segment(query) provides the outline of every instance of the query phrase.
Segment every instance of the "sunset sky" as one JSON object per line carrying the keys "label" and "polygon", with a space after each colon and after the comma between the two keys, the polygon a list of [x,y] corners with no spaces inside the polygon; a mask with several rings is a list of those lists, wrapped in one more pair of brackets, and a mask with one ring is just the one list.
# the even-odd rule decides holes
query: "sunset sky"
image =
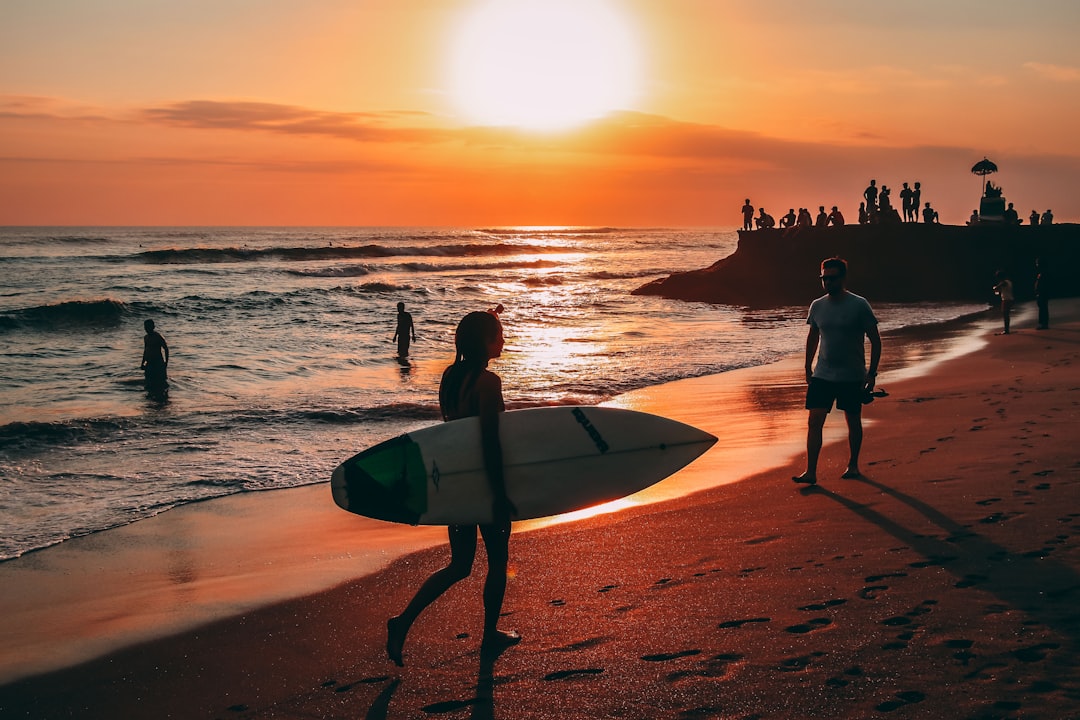
{"label": "sunset sky", "polygon": [[790,208],[838,205],[852,219],[869,178],[896,189],[917,179],[945,223],[962,223],[978,203],[980,184],[969,168],[986,156],[1001,168],[993,177],[1023,216],[1052,208],[1057,221],[1080,221],[1080,1],[908,0],[900,4],[856,0],[277,0],[5,0],[0,6],[0,225],[438,225],[586,224],[620,226],[736,226],[744,197],[778,216]]}

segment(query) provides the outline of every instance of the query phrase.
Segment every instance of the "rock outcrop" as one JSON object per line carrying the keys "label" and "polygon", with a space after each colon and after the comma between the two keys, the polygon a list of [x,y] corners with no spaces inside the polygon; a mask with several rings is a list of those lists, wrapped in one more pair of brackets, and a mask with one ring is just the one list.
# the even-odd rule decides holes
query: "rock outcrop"
{"label": "rock outcrop", "polygon": [[993,225],[961,226],[910,223],[779,230],[740,231],[737,251],[707,268],[673,274],[635,289],[632,294],[753,307],[771,307],[805,304],[823,293],[818,277],[820,260],[837,255],[849,261],[849,288],[875,302],[992,301],[995,271],[1007,271],[1013,282],[1017,300],[1032,299],[1037,257],[1057,297],[1080,295],[1080,225],[1064,224],[1037,227]]}

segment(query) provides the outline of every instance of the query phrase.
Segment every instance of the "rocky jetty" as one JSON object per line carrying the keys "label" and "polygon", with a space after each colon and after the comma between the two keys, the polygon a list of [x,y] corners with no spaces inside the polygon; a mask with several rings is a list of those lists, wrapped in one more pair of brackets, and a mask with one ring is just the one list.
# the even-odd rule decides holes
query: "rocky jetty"
{"label": "rocky jetty", "polygon": [[740,231],[737,251],[707,268],[673,274],[636,288],[632,294],[760,308],[805,304],[823,292],[817,278],[820,261],[836,255],[849,261],[849,289],[876,302],[993,301],[994,273],[1000,269],[1010,274],[1018,301],[1032,299],[1037,257],[1052,284],[1054,297],[1080,296],[1080,224],[1063,224],[1037,227],[996,225],[956,226],[933,224],[900,223],[889,225],[851,225],[840,227]]}

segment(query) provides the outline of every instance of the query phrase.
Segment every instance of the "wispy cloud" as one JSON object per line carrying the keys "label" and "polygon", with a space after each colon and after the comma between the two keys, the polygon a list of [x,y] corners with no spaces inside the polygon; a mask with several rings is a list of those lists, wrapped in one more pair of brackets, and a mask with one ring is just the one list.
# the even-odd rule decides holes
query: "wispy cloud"
{"label": "wispy cloud", "polygon": [[1048,79],[1060,82],[1073,82],[1080,81],[1080,68],[1047,63],[1031,62],[1024,63],[1024,67]]}
{"label": "wispy cloud", "polygon": [[410,127],[400,125],[402,117],[421,122],[429,117],[423,113],[388,112],[384,113],[346,113],[326,111],[295,106],[260,102],[191,100],[142,110],[141,115],[149,122],[182,127],[209,129],[254,130],[286,134],[326,136],[365,142],[441,142],[449,138],[446,131],[438,128]]}

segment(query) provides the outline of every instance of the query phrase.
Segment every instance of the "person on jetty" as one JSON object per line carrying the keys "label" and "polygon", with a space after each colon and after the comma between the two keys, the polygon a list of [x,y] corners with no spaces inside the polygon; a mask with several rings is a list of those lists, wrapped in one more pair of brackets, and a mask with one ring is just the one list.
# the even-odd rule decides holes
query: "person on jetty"
{"label": "person on jetty", "polygon": [[869,223],[869,214],[868,214],[865,202],[860,202],[859,206],[858,215],[858,221],[860,225],[864,225]]}
{"label": "person on jetty", "polygon": [[775,225],[775,221],[773,217],[767,213],[764,208],[759,208],[759,215],[756,219],[755,222],[758,229],[772,229]]}
{"label": "person on jetty", "polygon": [[877,206],[878,192],[875,179],[871,179],[868,187],[864,191],[863,195],[865,200],[867,209],[873,208]]}
{"label": "person on jetty", "polygon": [[801,207],[799,210],[796,222],[796,226],[800,228],[810,228],[814,224],[808,208]]}
{"label": "person on jetty", "polygon": [[1042,214],[1039,225],[1051,225],[1053,222],[1053,212],[1049,209],[1044,213]]}
{"label": "person on jetty", "polygon": [[823,228],[827,226],[829,221],[829,217],[825,210],[825,206],[819,206],[819,212],[816,217],[815,222],[815,227]]}
{"label": "person on jetty", "polygon": [[155,328],[155,322],[151,319],[147,319],[144,323],[145,334],[144,339],[144,349],[140,367],[144,372],[145,390],[152,395],[165,395],[168,390],[167,368],[169,360],[169,347],[162,335]]}
{"label": "person on jetty", "polygon": [[844,216],[843,215],[837,206],[832,206],[831,211],[827,218],[829,226],[840,227],[845,224]]}
{"label": "person on jetty", "polygon": [[779,227],[784,228],[789,228],[794,227],[796,220],[796,215],[793,207],[789,209],[788,213],[783,216],[780,221]]}
{"label": "person on jetty", "polygon": [[911,222],[917,222],[920,208],[921,206],[921,183],[916,181],[913,187],[911,197]]}
{"label": "person on jetty", "polygon": [[750,231],[753,229],[754,221],[754,213],[755,209],[748,197],[741,209],[743,217],[743,231]]}
{"label": "person on jetty", "polygon": [[488,571],[483,590],[484,619],[481,652],[491,655],[519,642],[519,634],[499,630],[497,626],[506,589],[511,518],[517,511],[506,495],[503,477],[502,449],[499,438],[499,415],[505,410],[501,379],[487,368],[489,361],[500,357],[504,346],[503,329],[497,314],[489,312],[470,312],[459,322],[455,335],[456,359],[443,373],[439,391],[440,407],[444,421],[479,416],[483,459],[494,498],[493,505],[494,520],[491,524],[448,527],[451,562],[427,579],[401,614],[387,620],[387,656],[399,666],[403,665],[403,649],[409,629],[420,614],[454,584],[470,575],[475,557],[478,530],[483,539],[487,555]]}
{"label": "person on jetty", "polygon": [[1014,204],[1010,202],[1003,214],[1003,220],[1006,225],[1018,225],[1022,223],[1017,212],[1014,207]]}
{"label": "person on jetty", "polygon": [[902,203],[903,222],[913,222],[916,218],[916,211],[917,205],[912,205],[914,194],[908,183],[904,181],[900,195]]}
{"label": "person on jetty", "polygon": [[411,314],[405,310],[405,302],[397,302],[397,316],[396,329],[392,341],[397,343],[398,349],[398,358],[405,358],[409,355],[410,341],[416,341],[414,321]]}
{"label": "person on jetty", "polygon": [[1002,318],[1003,320],[1003,332],[998,334],[1010,335],[1010,322],[1011,310],[1014,304],[1014,300],[1013,285],[1007,274],[1003,271],[999,270],[995,274],[996,283],[993,288],[994,293],[1000,297]]}
{"label": "person on jetty", "polygon": [[1039,225],[1040,216],[1037,210],[1032,210],[1031,215],[1030,213],[1029,219],[1031,226],[1035,227]]}
{"label": "person on jetty", "polygon": [[980,218],[979,213],[977,209],[975,209],[966,224],[970,226],[978,225],[980,222]]}
{"label": "person on jetty", "polygon": [[924,205],[922,212],[923,222],[927,224],[937,223],[939,220],[937,211],[932,208],[930,203],[928,200]]}
{"label": "person on jetty", "polygon": [[[811,485],[817,484],[817,465],[821,449],[824,423],[834,403],[838,409],[844,412],[847,425],[850,457],[843,479],[860,478],[859,457],[863,436],[861,412],[864,399],[873,391],[882,349],[877,319],[868,301],[846,289],[847,263],[842,258],[834,257],[822,261],[820,268],[820,278],[826,294],[811,303],[807,319],[809,329],[806,341],[805,366],[807,389],[805,406],[809,413],[807,437],[807,468],[801,475],[792,478],[794,482]],[[871,347],[869,370],[865,363],[864,337],[869,339]]]}

